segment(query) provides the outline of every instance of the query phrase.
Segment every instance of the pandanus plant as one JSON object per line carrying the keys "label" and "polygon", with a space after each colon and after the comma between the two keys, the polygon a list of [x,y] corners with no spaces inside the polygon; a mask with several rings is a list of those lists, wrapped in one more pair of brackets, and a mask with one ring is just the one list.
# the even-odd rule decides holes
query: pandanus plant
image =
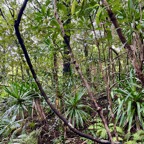
{"label": "pandanus plant", "polygon": [[66,116],[73,125],[78,127],[83,126],[85,120],[90,116],[86,110],[91,109],[89,106],[82,103],[82,96],[86,93],[82,91],[83,92],[78,92],[73,96],[69,96],[65,98],[66,110],[65,114]]}
{"label": "pandanus plant", "polygon": [[5,111],[4,116],[11,116],[16,115],[20,118],[24,118],[25,116],[25,114],[30,114],[31,111],[32,113],[33,108],[35,109],[37,114],[38,114],[38,118],[41,120],[44,120],[46,117],[44,113],[40,103],[41,103],[40,99],[39,95],[40,96],[39,92],[35,84],[33,86],[33,82],[29,83],[29,82],[25,83],[14,83],[9,86],[10,87],[5,87],[4,89],[6,93],[5,100]]}
{"label": "pandanus plant", "polygon": [[138,79],[135,77],[134,72],[135,71],[130,71],[130,74],[128,79],[125,79],[125,82],[121,83],[123,82],[120,83],[120,87],[114,90],[113,89],[112,95],[113,99],[115,94],[117,97],[117,99],[115,103],[115,108],[116,122],[120,124],[118,125],[121,126],[128,128],[128,132],[129,131],[133,128],[137,130],[142,129],[144,129],[144,90],[141,85]]}

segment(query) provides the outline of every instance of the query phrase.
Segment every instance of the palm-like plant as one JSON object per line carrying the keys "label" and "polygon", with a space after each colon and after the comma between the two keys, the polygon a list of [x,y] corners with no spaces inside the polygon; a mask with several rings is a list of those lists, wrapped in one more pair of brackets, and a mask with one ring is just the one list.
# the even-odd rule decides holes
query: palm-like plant
{"label": "palm-like plant", "polygon": [[118,97],[116,103],[115,102],[116,106],[115,109],[116,119],[120,126],[124,126],[128,127],[128,131],[130,131],[132,127],[136,127],[134,128],[139,129],[141,128],[144,129],[144,95],[144,91],[138,82],[137,78],[134,76],[134,72],[132,70],[130,73],[130,77],[127,79],[125,83],[121,83],[121,88],[115,89],[113,92],[112,96],[116,95]]}
{"label": "palm-like plant", "polygon": [[83,110],[89,109],[91,108],[87,105],[82,104],[82,97],[84,94],[84,92],[79,92],[77,93],[76,93],[74,97],[68,97],[65,99],[66,109],[65,115],[74,126],[76,125],[77,127],[82,126],[83,126],[84,121],[89,117],[89,114],[85,111]]}
{"label": "palm-like plant", "polygon": [[36,94],[32,92],[32,91],[28,85],[29,84],[24,83],[20,84],[21,83],[14,83],[9,87],[5,87],[4,89],[8,96],[9,97],[6,97],[7,110],[6,111],[4,114],[4,116],[15,115],[22,115],[20,116],[24,117],[24,111],[28,111],[28,107],[29,109],[32,105],[32,100],[34,95]]}

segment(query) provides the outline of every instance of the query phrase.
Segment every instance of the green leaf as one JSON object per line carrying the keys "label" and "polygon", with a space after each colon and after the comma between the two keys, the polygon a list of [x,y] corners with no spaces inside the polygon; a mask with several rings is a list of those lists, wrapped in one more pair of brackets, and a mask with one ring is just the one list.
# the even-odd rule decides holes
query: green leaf
{"label": "green leaf", "polygon": [[117,126],[116,129],[119,134],[123,134],[124,132],[122,128]]}
{"label": "green leaf", "polygon": [[131,115],[132,109],[131,110],[132,106],[132,101],[130,101],[129,100],[127,109],[128,119],[129,119]]}
{"label": "green leaf", "polygon": [[96,9],[94,8],[101,6],[98,4],[93,5],[95,6],[90,6],[84,10],[91,10]]}
{"label": "green leaf", "polygon": [[141,122],[141,112],[140,103],[138,102],[136,102],[137,108],[138,117]]}
{"label": "green leaf", "polygon": [[130,12],[133,8],[133,0],[128,0],[128,6]]}
{"label": "green leaf", "polygon": [[97,12],[96,15],[96,22],[98,26],[100,22],[100,16],[103,10],[103,8],[101,7],[99,7]]}
{"label": "green leaf", "polygon": [[135,111],[135,109],[133,109],[131,113],[131,115],[129,119],[128,132],[130,131],[132,127],[132,123]]}
{"label": "green leaf", "polygon": [[71,8],[71,14],[73,15],[75,13],[75,9],[77,2],[76,0],[73,0]]}
{"label": "green leaf", "polygon": [[124,96],[129,94],[127,91],[120,88],[118,89],[116,89],[115,92],[120,93],[121,95],[125,95]]}
{"label": "green leaf", "polygon": [[50,25],[57,27],[55,28],[60,28],[59,24],[58,23],[55,19],[52,19],[50,23]]}
{"label": "green leaf", "polygon": [[118,117],[122,111],[122,107],[123,107],[124,100],[122,100],[118,108],[117,115]]}
{"label": "green leaf", "polygon": [[[125,112],[123,112],[120,118],[120,115],[119,117],[120,119],[119,126],[124,126],[124,123],[126,119],[125,116]],[[117,122],[119,120],[118,118]]]}

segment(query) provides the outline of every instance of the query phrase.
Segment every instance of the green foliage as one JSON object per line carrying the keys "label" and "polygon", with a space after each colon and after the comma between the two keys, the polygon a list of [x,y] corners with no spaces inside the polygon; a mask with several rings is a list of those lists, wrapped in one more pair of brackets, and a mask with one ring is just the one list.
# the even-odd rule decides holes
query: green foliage
{"label": "green foliage", "polygon": [[35,124],[36,126],[35,122],[31,122],[30,121],[29,126],[31,129],[35,128]]}
{"label": "green foliage", "polygon": [[62,138],[63,140],[62,136],[59,136],[59,137],[52,140],[53,144],[61,144],[63,142]]}
{"label": "green foliage", "polygon": [[127,134],[126,134],[125,138],[124,138],[126,142],[123,144],[128,144],[137,143],[142,144],[144,141],[144,131],[143,130],[139,130],[135,133],[131,134],[130,132]]}
{"label": "green foliage", "polygon": [[23,127],[22,124],[24,122],[24,118],[28,116],[29,110],[31,110],[33,97],[34,98],[38,96],[38,92],[37,94],[36,89],[35,84],[34,86],[32,82],[30,86],[28,83],[14,83],[9,86],[5,87],[4,88],[3,96],[1,98],[2,103],[1,106],[1,110],[2,114],[0,117],[0,131],[1,139],[6,138],[7,142],[8,140],[7,138],[8,136],[12,138],[19,130],[21,131]]}
{"label": "green foliage", "polygon": [[[101,120],[102,119],[97,118],[95,123],[89,126],[88,129],[88,131],[89,129],[91,133],[95,136],[97,136],[104,139],[108,139],[108,136],[105,128]],[[118,134],[119,138],[118,136],[119,140],[122,140],[122,137],[124,133],[123,129],[120,127],[116,126],[116,130]],[[109,125],[110,132],[113,133],[114,133],[114,126],[111,122]],[[113,137],[114,140],[117,140],[115,139],[117,138]]]}
{"label": "green foliage", "polygon": [[[92,90],[99,102],[99,96],[106,92],[108,74],[111,87],[116,83],[117,73],[123,81],[123,75],[129,72],[130,62],[127,57],[127,53],[121,49],[125,46],[120,43],[117,33],[108,17],[105,7],[102,5],[100,0],[59,0],[57,3],[57,10],[64,27],[66,34],[70,36],[70,43],[74,56],[79,64],[83,75],[89,82]],[[60,100],[64,100],[64,104],[60,110],[64,107],[66,111],[62,111],[73,125],[77,127],[84,126],[87,119],[93,119],[89,114],[91,111],[89,107],[91,103],[83,91],[79,92],[74,95],[72,94],[72,90],[82,85],[82,81],[76,72],[71,60],[71,76],[67,75],[67,79],[63,74],[64,51],[65,45],[62,38],[60,24],[56,21],[53,6],[53,2],[49,0],[37,0],[35,1],[29,0],[28,4],[23,15],[20,27],[20,31],[29,54],[31,60],[38,77],[51,102],[54,104],[57,96]],[[19,127],[19,122],[15,125],[14,123],[18,120],[27,117],[31,111],[33,98],[39,96],[39,93],[37,88],[33,81],[26,82],[31,76],[30,72],[23,56],[23,53],[14,35],[13,27],[14,21],[17,17],[18,11],[22,5],[22,1],[7,0],[0,0],[0,10],[1,15],[0,20],[0,56],[1,63],[0,68],[0,116],[1,120],[0,122],[1,128],[0,132],[8,138],[12,131],[10,127]],[[114,109],[117,125],[117,130],[121,139],[121,134],[127,130],[131,132],[129,135],[134,138],[133,134],[136,130],[144,128],[144,112],[143,95],[144,91],[140,85],[141,85],[134,75],[129,78],[120,84],[119,88],[113,91],[113,97]],[[126,39],[130,45],[136,42],[136,52],[135,56],[138,57],[141,52],[139,50],[143,45],[144,14],[143,9],[144,4],[142,0],[107,0],[115,15]],[[107,139],[107,135],[103,125],[98,119],[95,124],[89,127],[92,134]],[[45,101],[42,101],[42,105],[45,113],[50,113],[50,109]],[[35,123],[30,123],[29,125],[30,129],[35,127]],[[109,48],[114,46],[117,54],[109,49]],[[109,126],[113,135],[113,126],[111,123]],[[56,142],[55,143],[61,143],[61,137],[59,137]],[[138,34],[138,38],[135,40],[134,34]],[[131,138],[126,139],[126,140],[136,141]],[[3,85],[7,86],[4,92]],[[137,44],[140,40],[143,43]],[[87,140],[86,143],[93,143]],[[124,131],[120,128],[124,126]],[[92,128],[97,125],[96,129]],[[13,82],[17,80],[17,84]],[[138,137],[137,133],[134,137]],[[54,53],[57,58],[54,58]],[[8,123],[12,121],[11,125]],[[10,83],[13,83],[10,87]],[[115,100],[115,94],[117,98]]]}
{"label": "green foliage", "polygon": [[28,134],[23,134],[14,139],[12,139],[12,140],[9,144],[17,143],[18,144],[38,144],[38,138],[41,132],[41,129],[39,129],[32,131],[32,132],[27,135]]}
{"label": "green foliage", "polygon": [[82,91],[83,92],[79,92],[77,93],[72,97],[73,96],[69,97],[71,96],[65,98],[65,102],[66,110],[65,114],[68,119],[73,125],[78,127],[83,126],[84,122],[89,116],[89,114],[85,111],[89,109],[90,111],[90,107],[88,105],[82,104],[82,96],[86,93]]}
{"label": "green foliage", "polygon": [[7,106],[5,113],[4,112],[4,117],[14,115],[14,116],[17,115],[22,115],[20,116],[24,117],[24,113],[26,110],[27,112],[30,107],[31,109],[32,103],[32,99],[37,96],[39,96],[31,90],[29,85],[25,83],[19,84],[21,83],[14,83],[9,87],[5,87],[4,89],[7,95],[6,94],[5,99]]}
{"label": "green foliage", "polygon": [[94,144],[96,143],[92,141],[85,138],[81,137],[81,141],[82,139],[85,143],[86,141],[86,144]]}
{"label": "green foliage", "polygon": [[71,8],[71,14],[73,15],[75,13],[75,9],[77,2],[76,0],[73,0]]}
{"label": "green foliage", "polygon": [[11,135],[11,132],[13,132],[18,128],[21,126],[22,125],[20,125],[22,120],[16,120],[16,116],[14,116],[10,119],[6,118],[8,117],[4,118],[6,117],[2,118],[1,117],[0,124],[0,135],[6,138],[10,133]]}
{"label": "green foliage", "polygon": [[112,95],[113,98],[115,94],[118,97],[116,102],[115,103],[115,108],[116,120],[118,124],[119,122],[119,126],[126,127],[128,127],[128,131],[129,131],[134,127],[138,128],[136,129],[143,128],[144,130],[144,119],[143,121],[144,113],[144,105],[143,101],[144,99],[143,94],[144,96],[144,91],[142,87],[139,85],[137,80],[132,70],[128,79],[125,79],[125,82],[121,83],[121,87],[117,89],[114,90],[114,94],[113,92]]}

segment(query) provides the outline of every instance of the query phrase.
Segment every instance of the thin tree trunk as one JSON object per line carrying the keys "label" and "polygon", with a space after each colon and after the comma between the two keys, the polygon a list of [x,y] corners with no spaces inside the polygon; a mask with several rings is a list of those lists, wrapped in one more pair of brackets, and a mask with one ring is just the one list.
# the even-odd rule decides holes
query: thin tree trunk
{"label": "thin tree trunk", "polygon": [[34,107],[38,116],[39,120],[42,121],[46,120],[46,116],[40,103],[41,103],[40,99],[39,98],[35,98],[34,101]]}

